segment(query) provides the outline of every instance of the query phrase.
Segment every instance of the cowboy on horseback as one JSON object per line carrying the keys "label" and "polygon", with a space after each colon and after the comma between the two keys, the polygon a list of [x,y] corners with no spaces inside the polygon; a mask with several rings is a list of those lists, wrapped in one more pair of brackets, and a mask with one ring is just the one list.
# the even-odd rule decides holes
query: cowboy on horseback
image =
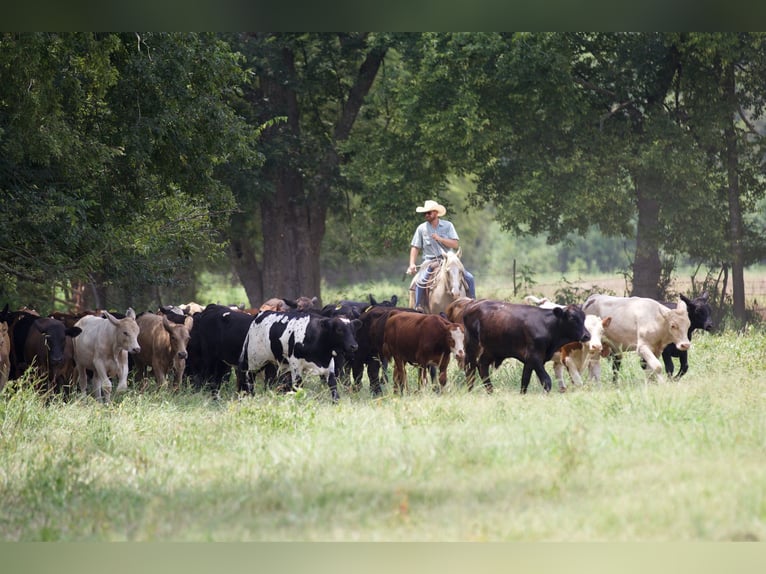
{"label": "cowboy on horseback", "polygon": [[[426,200],[424,205],[416,208],[416,212],[425,214],[425,221],[418,226],[412,239],[407,274],[416,274],[411,286],[415,291],[415,307],[419,309],[423,307],[425,287],[429,284],[429,279],[433,270],[438,268],[440,259],[449,251],[457,251],[459,247],[459,237],[453,224],[449,221],[439,218],[446,214],[446,208],[433,200]],[[472,274],[465,270],[464,274],[470,297],[475,299],[475,280]],[[423,261],[418,271],[416,259],[422,249],[423,255]]]}

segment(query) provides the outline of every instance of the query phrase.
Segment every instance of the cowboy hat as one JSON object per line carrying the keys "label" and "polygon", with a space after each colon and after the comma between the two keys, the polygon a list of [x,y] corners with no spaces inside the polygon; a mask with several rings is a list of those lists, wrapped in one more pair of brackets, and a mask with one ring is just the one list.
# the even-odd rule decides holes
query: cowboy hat
{"label": "cowboy hat", "polygon": [[425,213],[431,211],[436,211],[439,216],[444,216],[446,213],[446,208],[442,205],[432,200],[426,200],[422,207],[417,207],[415,212],[421,213]]}

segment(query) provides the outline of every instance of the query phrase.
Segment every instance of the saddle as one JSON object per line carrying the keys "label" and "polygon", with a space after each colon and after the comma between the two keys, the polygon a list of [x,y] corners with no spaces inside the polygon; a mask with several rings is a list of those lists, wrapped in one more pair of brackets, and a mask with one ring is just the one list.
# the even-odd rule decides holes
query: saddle
{"label": "saddle", "polygon": [[[444,261],[442,257],[433,260],[428,264],[429,276],[429,280],[420,286],[423,288],[423,296],[421,301],[421,305],[424,309],[428,309],[430,305],[430,298],[431,286],[434,278],[440,269]],[[410,308],[415,308],[415,291],[419,274],[418,272],[412,278],[409,289],[409,304]]]}

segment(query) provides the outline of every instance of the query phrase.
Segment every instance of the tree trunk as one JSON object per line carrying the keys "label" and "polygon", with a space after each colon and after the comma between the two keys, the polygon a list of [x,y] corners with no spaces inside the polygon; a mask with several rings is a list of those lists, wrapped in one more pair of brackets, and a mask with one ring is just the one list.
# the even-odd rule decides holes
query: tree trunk
{"label": "tree trunk", "polygon": [[249,303],[249,307],[258,307],[266,299],[263,295],[263,290],[262,273],[253,247],[249,239],[245,234],[240,236],[232,237],[230,245],[230,259],[237,275],[245,290]]}
{"label": "tree trunk", "polygon": [[321,243],[325,233],[326,206],[310,203],[304,199],[303,180],[297,171],[283,167],[272,174],[275,194],[271,199],[262,201],[261,212],[264,243],[263,270],[264,298],[279,297],[292,299],[299,296],[320,297],[320,268],[319,259]]}
{"label": "tree trunk", "polygon": [[723,75],[723,81],[728,111],[724,130],[725,146],[723,158],[727,173],[727,186],[729,210],[729,234],[731,254],[732,280],[734,315],[743,324],[746,318],[744,279],[743,226],[739,189],[737,136],[734,125],[734,111],[737,107],[734,70],[733,64],[726,64]]}
{"label": "tree trunk", "polygon": [[659,299],[661,295],[659,287],[661,275],[661,263],[659,255],[659,237],[657,231],[659,224],[659,203],[656,198],[659,183],[654,177],[635,177],[638,219],[637,220],[636,251],[633,266],[633,285],[631,295]]}
{"label": "tree trunk", "polygon": [[[252,290],[260,300],[276,297],[293,299],[300,296],[321,298],[320,250],[325,231],[326,215],[341,162],[335,146],[349,137],[354,124],[386,53],[386,47],[372,47],[361,63],[340,107],[340,112],[333,120],[332,137],[311,141],[324,141],[324,149],[302,150],[302,114],[319,117],[333,107],[316,104],[310,94],[301,93],[301,100],[295,89],[301,89],[300,73],[296,70],[295,55],[289,46],[285,44],[270,71],[278,72],[259,74],[258,88],[248,96],[256,111],[268,103],[263,122],[278,116],[286,117],[286,121],[268,129],[263,136],[263,141],[277,151],[268,156],[262,175],[271,182],[269,194],[259,199],[263,250],[259,293],[257,284]],[[242,251],[237,269],[241,278],[252,276],[256,283],[255,274],[249,274],[246,267],[258,264],[255,258],[246,256],[254,250],[249,242],[241,241],[235,245],[233,240],[232,245]],[[319,166],[316,172],[304,179],[307,164]],[[253,295],[246,285],[251,302]]]}

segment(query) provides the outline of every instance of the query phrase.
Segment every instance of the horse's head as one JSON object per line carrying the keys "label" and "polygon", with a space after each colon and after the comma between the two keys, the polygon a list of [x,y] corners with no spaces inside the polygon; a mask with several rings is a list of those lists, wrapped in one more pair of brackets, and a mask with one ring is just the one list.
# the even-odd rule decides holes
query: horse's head
{"label": "horse's head", "polygon": [[453,299],[465,294],[461,289],[463,285],[463,275],[464,267],[459,257],[459,253],[450,252],[445,253],[445,258],[441,270],[446,291],[453,297]]}

